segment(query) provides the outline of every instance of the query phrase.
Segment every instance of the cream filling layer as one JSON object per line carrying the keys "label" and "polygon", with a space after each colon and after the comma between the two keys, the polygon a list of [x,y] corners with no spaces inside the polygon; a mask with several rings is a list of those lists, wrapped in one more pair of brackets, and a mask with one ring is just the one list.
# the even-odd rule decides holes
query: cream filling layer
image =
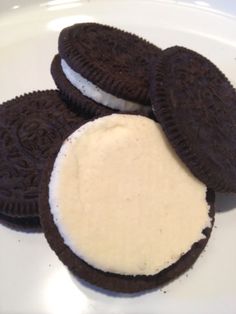
{"label": "cream filling layer", "polygon": [[68,65],[64,59],[61,59],[61,64],[62,70],[66,77],[74,87],[76,87],[82,94],[98,103],[113,109],[117,109],[123,111],[135,111],[148,112],[148,108],[146,106],[133,102],[119,98],[115,96],[104,91],[94,84],[86,79],[80,74],[76,72]]}
{"label": "cream filling layer", "polygon": [[64,241],[76,255],[80,257],[95,268],[105,271],[127,275],[152,275],[157,273],[174,263],[184,254],[191,249],[192,245],[204,237],[201,230],[210,225],[209,206],[206,201],[206,187],[194,177],[179,159],[167,141],[159,125],[150,119],[138,116],[113,114],[87,123],[76,131],[64,142],[56,159],[49,183],[49,202],[54,221]]}

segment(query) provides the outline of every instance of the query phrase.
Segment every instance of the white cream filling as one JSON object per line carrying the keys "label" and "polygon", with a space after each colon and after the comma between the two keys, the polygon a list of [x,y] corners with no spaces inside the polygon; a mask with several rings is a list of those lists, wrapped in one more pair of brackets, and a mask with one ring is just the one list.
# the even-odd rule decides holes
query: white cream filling
{"label": "white cream filling", "polygon": [[49,184],[49,202],[54,221],[64,241],[75,254],[97,269],[110,272],[129,275],[152,275],[157,273],[174,263],[185,253],[191,249],[193,243],[203,238],[202,230],[210,225],[209,206],[206,201],[206,187],[194,177],[176,155],[167,141],[159,125],[150,119],[139,116],[113,114],[88,123],[77,130],[64,142],[56,159]]}
{"label": "white cream filling", "polygon": [[133,102],[119,98],[115,96],[104,91],[94,84],[86,79],[80,74],[76,72],[68,65],[64,59],[61,59],[61,64],[62,70],[66,77],[74,87],[75,87],[84,95],[98,103],[113,109],[117,109],[123,111],[133,111],[148,112],[149,108],[143,105]]}

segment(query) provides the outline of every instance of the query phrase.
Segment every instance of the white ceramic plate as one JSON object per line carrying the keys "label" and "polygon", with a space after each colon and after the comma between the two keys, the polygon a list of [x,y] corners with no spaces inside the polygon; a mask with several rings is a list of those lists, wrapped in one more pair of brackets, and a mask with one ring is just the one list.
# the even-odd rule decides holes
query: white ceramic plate
{"label": "white ceramic plate", "polygon": [[[104,314],[109,313],[118,314],[181,313],[236,314],[236,251],[235,247],[236,227],[236,196],[217,195],[217,208],[225,211],[217,213],[215,227],[207,248],[191,270],[177,280],[159,290],[138,296],[103,293],[74,279],[50,249],[43,235],[39,233],[30,234],[14,231],[0,225],[0,314],[65,314]],[[29,91],[55,87],[49,71],[51,60],[57,50],[57,39],[59,31],[64,27],[77,22],[94,21],[114,25],[141,35],[163,48],[178,44],[194,49],[208,57],[222,69],[236,87],[236,7],[233,1],[179,1],[175,0],[161,1],[88,1],[69,1],[55,0],[42,3],[38,1],[0,1],[0,102]]]}

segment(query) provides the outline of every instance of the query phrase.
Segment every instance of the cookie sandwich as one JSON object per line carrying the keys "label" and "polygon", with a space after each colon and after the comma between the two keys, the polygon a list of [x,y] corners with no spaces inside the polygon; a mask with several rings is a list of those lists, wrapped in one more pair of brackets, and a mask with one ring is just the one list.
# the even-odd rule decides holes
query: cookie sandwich
{"label": "cookie sandwich", "polygon": [[59,36],[59,54],[55,56],[51,66],[51,73],[58,88],[68,101],[76,106],[78,110],[82,108],[79,99],[81,93],[93,101],[87,104],[85,110],[89,112],[103,112],[105,107],[107,111],[114,110],[147,114],[151,112],[150,103],[148,92],[149,87],[148,70],[149,61],[153,56],[157,57],[161,53],[161,49],[141,38],[135,35],[111,26],[94,23],[81,23],[66,28],[62,30]]}

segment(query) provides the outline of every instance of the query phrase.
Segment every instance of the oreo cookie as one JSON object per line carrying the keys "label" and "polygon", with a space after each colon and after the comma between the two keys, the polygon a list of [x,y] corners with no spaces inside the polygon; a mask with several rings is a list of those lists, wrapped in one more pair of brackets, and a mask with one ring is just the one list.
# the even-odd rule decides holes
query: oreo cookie
{"label": "oreo cookie", "polygon": [[[148,93],[149,82],[148,81],[148,66],[150,58],[159,56],[161,49],[141,38],[135,35],[110,26],[94,23],[82,23],[63,29],[59,37],[59,56],[56,56],[53,61],[51,71],[56,84],[65,96],[80,108],[79,96],[78,98],[75,89],[80,90],[84,95],[105,106],[114,109],[127,112],[134,111],[144,113],[150,112],[150,101]],[[65,76],[69,83],[64,86]],[[98,110],[96,106],[94,110]],[[73,85],[68,87],[69,84]]]}
{"label": "oreo cookie", "polygon": [[[99,160],[99,165],[104,158],[104,152],[99,145],[94,137],[98,136],[104,139],[105,147],[112,145],[115,155],[124,148],[125,139],[131,142],[126,143],[129,147],[134,146],[139,149],[145,150],[138,136],[139,141],[130,137],[130,128],[125,132],[124,128],[132,119],[137,119],[137,121],[141,128],[147,123],[151,123],[144,120],[138,122],[142,118],[138,118],[126,115],[123,120],[115,117],[121,115],[113,115],[86,124],[76,131],[65,141],[63,145],[51,158],[43,173],[41,182],[39,203],[40,205],[40,218],[46,239],[59,258],[76,276],[104,289],[110,290],[118,292],[131,293],[153,289],[174,279],[192,266],[204,248],[210,236],[214,220],[214,202],[215,196],[213,191],[208,189],[206,194],[204,185],[191,176],[179,160],[175,161],[177,157],[171,155],[173,152],[166,142],[160,141],[157,146],[165,146],[168,152],[166,159],[164,155],[162,160],[171,160],[167,165],[167,169],[175,169],[184,180],[185,185],[192,186],[189,190],[191,197],[185,195],[189,205],[194,203],[192,196],[196,195],[196,205],[199,210],[190,209],[188,206],[184,207],[183,203],[179,207],[179,200],[174,195],[181,195],[173,190],[169,192],[170,197],[164,201],[165,205],[168,209],[167,216],[163,214],[161,209],[159,218],[168,216],[173,217],[168,221],[164,220],[163,227],[170,231],[171,235],[159,227],[155,212],[158,204],[154,206],[154,213],[152,205],[153,199],[147,197],[144,209],[140,210],[139,206],[131,208],[133,190],[127,194],[127,188],[117,182],[118,189],[124,191],[120,194],[115,192],[111,193],[108,187],[103,189],[101,187],[108,178],[105,173],[101,181],[101,175],[95,176],[101,172],[94,161],[92,154],[97,155],[94,149],[89,150],[89,146],[97,144],[97,153]],[[128,230],[130,236],[135,233],[134,239],[141,243],[142,249],[134,252],[142,259],[134,262],[136,271],[129,269],[129,273],[117,272],[117,269],[124,266],[123,271],[127,268],[127,260],[130,267],[133,262],[134,255],[132,253],[128,254],[131,258],[131,264],[129,264],[129,257],[125,254],[117,254],[117,248],[121,248],[119,244],[125,242],[116,242],[117,228],[121,228],[118,234],[123,235]],[[101,235],[108,225],[103,221],[108,218],[111,234],[105,233],[105,237],[110,239],[108,241],[109,250],[101,249],[102,257],[106,255],[115,256],[114,264],[110,264],[110,257],[106,260],[110,266],[104,270],[105,264],[97,263],[97,267],[86,259],[86,256],[90,256],[90,261],[95,256],[93,252],[98,252],[103,245]],[[181,248],[181,255],[169,251],[166,266],[157,269],[155,259],[162,254],[154,249],[156,241],[161,243],[163,234],[167,234],[164,237],[164,247],[157,245],[164,254],[170,249],[165,247],[175,247],[179,245]],[[193,239],[189,232],[197,225],[196,242],[191,240],[187,250],[182,253],[183,244],[181,240],[176,242],[177,238],[173,236],[172,230],[184,221],[184,228],[179,228],[181,233],[180,238],[189,241],[188,235]],[[72,223],[74,231],[83,229],[85,230],[85,239],[83,236],[83,232],[76,235],[77,243],[82,248],[81,243],[85,240],[84,247],[87,253],[81,249],[81,255],[78,254],[78,250],[73,243],[72,238],[66,236],[69,227],[68,223]],[[121,172],[117,160],[121,160],[118,155],[113,171],[118,175],[111,179],[115,181],[122,177],[123,182],[128,181],[132,176],[126,176],[120,175]],[[112,202],[118,203],[116,199],[117,195],[121,195],[120,202],[125,202],[128,207],[126,208],[115,209],[115,221],[111,218],[114,212]],[[85,174],[85,172],[80,172],[84,169],[83,159],[87,164],[87,160],[91,160],[94,167],[87,167],[91,176]],[[142,234],[142,238],[136,239],[136,228],[148,231],[148,234]],[[94,242],[87,242],[91,233],[94,231],[99,233]],[[111,166],[110,162],[113,163],[113,156],[110,155],[106,162],[109,158],[109,165],[105,166],[111,178]],[[77,176],[80,181],[74,184],[75,177],[74,175],[74,161],[76,161]],[[174,183],[169,179],[161,186],[165,186],[164,191]],[[125,261],[124,264],[117,267],[117,256],[122,256],[121,261]],[[73,146],[78,138],[82,146],[86,148],[82,151],[80,146]],[[188,214],[192,210],[194,219],[194,225],[191,227],[188,223],[192,224],[193,221]],[[97,185],[98,193],[91,182],[95,182],[98,178],[99,187]],[[63,191],[60,187],[66,185],[61,181],[70,182],[70,186],[68,185]],[[73,215],[79,210],[80,215],[76,216],[68,216],[72,208]],[[108,123],[113,120],[117,120],[117,128]],[[112,142],[108,140],[109,136],[114,139],[112,132],[116,135],[116,141]],[[154,230],[155,236],[152,240],[149,233],[150,229]],[[132,158],[132,165],[131,174],[137,165]],[[174,199],[173,203],[176,206],[167,205],[169,199]],[[154,121],[151,130],[155,133],[159,127],[156,129]],[[145,228],[147,219],[152,224],[149,228]],[[147,241],[152,249],[147,251],[145,241]],[[87,228],[86,212],[89,216],[89,228]],[[90,201],[86,203],[84,197],[82,200],[83,192]],[[87,131],[90,141],[85,141],[85,135]],[[101,208],[108,207],[105,216]],[[135,223],[137,217],[140,217],[142,223]],[[104,137],[100,127],[106,122],[104,126]],[[125,220],[121,223],[120,218],[124,213]],[[146,254],[151,254],[152,258],[145,259]],[[150,145],[150,141],[145,139],[149,150]],[[177,214],[177,221],[173,220],[178,210],[180,215]],[[96,126],[95,131],[94,136],[92,133],[92,128]],[[139,198],[140,194],[135,194],[135,200]],[[62,211],[62,206],[66,207],[66,213]],[[182,212],[187,212],[184,220]],[[132,221],[128,218],[131,211]],[[134,127],[134,131],[143,132]],[[61,197],[65,193],[67,200]],[[133,179],[133,186],[138,183]],[[203,200],[204,194],[208,205]],[[152,265],[152,270],[147,270],[150,265]],[[201,217],[201,224],[198,216],[199,212]],[[74,189],[79,192],[75,196]],[[130,155],[123,157],[128,160]],[[136,243],[131,242],[137,249]],[[106,198],[104,198],[104,190],[106,193]],[[146,158],[147,153],[141,158]],[[92,218],[97,216],[97,221]],[[86,188],[90,185],[90,191]],[[72,151],[67,148],[71,146]],[[67,158],[69,164],[65,163]],[[151,183],[149,191],[153,186]],[[57,194],[55,188],[60,192]],[[153,267],[153,260],[156,267]],[[160,193],[157,188],[156,193]],[[92,192],[92,196],[87,194]],[[135,213],[139,215],[135,218]],[[71,154],[71,152],[80,152],[76,153]],[[188,180],[190,180],[190,184],[188,185]],[[142,198],[139,204],[142,204]],[[129,242],[126,236],[127,244]],[[61,178],[58,173],[62,174]],[[147,272],[152,274],[146,275]],[[147,138],[145,134],[143,138]],[[116,144],[118,148],[115,150]],[[67,193],[70,189],[71,193]],[[101,207],[99,203],[103,203]],[[56,214],[60,212],[60,216]],[[171,261],[173,257],[174,262]]]}
{"label": "oreo cookie", "polygon": [[38,215],[38,191],[41,174],[46,162],[50,156],[52,147],[57,142],[61,142],[75,129],[83,123],[85,119],[69,110],[59,96],[59,92],[54,90],[48,91],[39,91],[24,95],[3,103],[0,107],[0,149],[1,153],[0,160],[0,213],[6,216],[29,221],[33,220],[38,222],[38,218],[32,218]]}
{"label": "oreo cookie", "polygon": [[210,61],[198,53],[182,47],[172,47],[163,51],[161,58],[152,64],[151,85],[150,92],[153,110],[156,117],[161,124],[165,133],[178,154],[190,169],[194,175],[215,191],[226,192],[236,192],[236,148],[235,144],[236,132],[236,112],[235,108],[236,100],[236,91],[222,72]]}

